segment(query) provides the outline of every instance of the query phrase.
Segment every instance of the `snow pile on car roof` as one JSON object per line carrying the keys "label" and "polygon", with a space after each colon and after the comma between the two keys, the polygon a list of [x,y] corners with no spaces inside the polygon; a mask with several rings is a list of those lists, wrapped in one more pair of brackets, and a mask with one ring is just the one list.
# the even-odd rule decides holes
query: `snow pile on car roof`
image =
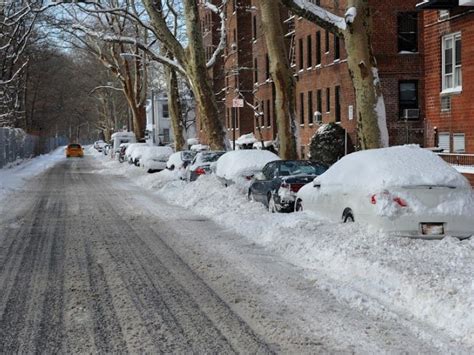
{"label": "snow pile on car roof", "polygon": [[236,151],[231,151],[224,154],[217,162],[216,173],[219,177],[231,180],[244,176],[248,173],[253,174],[257,171],[262,169],[269,161],[281,160],[277,155],[269,151],[263,150],[238,150]]}
{"label": "snow pile on car roof", "polygon": [[168,159],[173,152],[172,148],[171,147],[161,146],[148,146],[144,147],[141,147],[138,149],[142,151],[142,158],[143,160],[152,159],[157,159],[168,160]]}
{"label": "snow pile on car roof", "polygon": [[318,178],[321,183],[336,184],[344,186],[353,186],[375,189],[387,186],[440,185],[466,188],[470,186],[467,180],[452,167],[434,153],[415,145],[405,145],[379,149],[375,149],[356,152],[348,155],[336,163],[325,173]]}

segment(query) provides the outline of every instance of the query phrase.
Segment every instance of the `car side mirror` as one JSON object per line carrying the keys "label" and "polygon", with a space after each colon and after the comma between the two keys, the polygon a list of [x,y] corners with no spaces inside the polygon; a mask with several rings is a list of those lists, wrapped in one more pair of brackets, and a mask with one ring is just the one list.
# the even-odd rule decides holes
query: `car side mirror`
{"label": "car side mirror", "polygon": [[313,179],[313,187],[317,188],[321,188],[321,182],[319,180],[315,179],[314,181]]}

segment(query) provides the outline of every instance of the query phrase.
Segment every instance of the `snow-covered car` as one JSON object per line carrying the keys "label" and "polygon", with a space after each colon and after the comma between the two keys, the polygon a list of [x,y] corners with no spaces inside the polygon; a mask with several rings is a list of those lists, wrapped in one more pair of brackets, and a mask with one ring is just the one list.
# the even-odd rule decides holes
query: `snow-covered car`
{"label": "snow-covered car", "polygon": [[202,151],[197,153],[191,163],[187,166],[185,175],[188,182],[195,181],[199,176],[213,173],[215,169],[215,165],[219,158],[227,152],[223,151]]}
{"label": "snow-covered car", "polygon": [[120,145],[120,149],[118,153],[118,159],[120,163],[123,163],[125,160],[125,156],[126,150],[130,144],[131,143],[123,143]]}
{"label": "snow-covered car", "polygon": [[256,174],[261,172],[264,166],[271,161],[276,161],[281,159],[275,154],[266,150],[255,150],[238,150],[228,152],[218,159],[216,166],[216,174],[220,181],[226,186],[233,184],[238,184],[239,187],[243,187],[247,192],[251,181]]}
{"label": "snow-covered car", "polygon": [[104,148],[106,144],[103,140],[97,140],[99,141],[95,141],[93,146],[98,152],[102,152],[102,151]]}
{"label": "snow-covered car", "polygon": [[249,200],[262,202],[271,212],[293,212],[297,193],[301,187],[312,181],[327,170],[327,166],[320,163],[306,160],[277,160],[266,164],[262,171],[254,176],[248,191],[248,196]]}
{"label": "snow-covered car", "polygon": [[166,164],[166,168],[171,171],[177,171],[182,179],[185,179],[186,168],[192,161],[197,152],[191,151],[180,151],[172,154],[169,158]]}
{"label": "snow-covered car", "polygon": [[347,222],[356,221],[390,234],[430,239],[441,238],[448,235],[460,238],[471,237],[474,233],[474,201],[472,189],[467,179],[434,153],[416,146],[399,146],[395,147],[362,151],[350,154],[340,160],[312,182],[301,188],[297,195],[295,210],[311,211],[318,219]]}
{"label": "snow-covered car", "polygon": [[167,162],[173,151],[172,147],[158,146],[148,146],[143,148],[141,146],[140,149],[142,150],[142,154],[139,159],[139,166],[149,173],[160,171],[165,169]]}
{"label": "snow-covered car", "polygon": [[125,155],[124,160],[128,162],[130,164],[135,164],[137,167],[141,156],[143,153],[143,149],[149,145],[146,143],[130,143],[125,151]]}

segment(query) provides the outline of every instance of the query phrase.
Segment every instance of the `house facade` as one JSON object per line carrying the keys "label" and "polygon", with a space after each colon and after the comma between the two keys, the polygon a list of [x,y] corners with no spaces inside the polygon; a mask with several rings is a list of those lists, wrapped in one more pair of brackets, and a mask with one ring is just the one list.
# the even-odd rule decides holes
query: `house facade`
{"label": "house facade", "polygon": [[422,11],[424,18],[425,72],[425,94],[426,100],[425,109],[427,128],[425,137],[427,146],[434,147],[440,147],[446,153],[467,153],[474,154],[474,6],[474,1],[463,0],[455,1],[441,1],[426,1],[417,7]]}

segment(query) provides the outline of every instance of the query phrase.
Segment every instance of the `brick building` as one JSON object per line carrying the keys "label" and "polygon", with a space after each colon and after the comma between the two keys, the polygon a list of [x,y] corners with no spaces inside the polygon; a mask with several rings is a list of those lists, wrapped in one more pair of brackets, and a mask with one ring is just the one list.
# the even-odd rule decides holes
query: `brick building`
{"label": "brick building", "polygon": [[[356,144],[355,96],[348,70],[344,45],[338,38],[310,22],[291,15],[283,8],[280,15],[285,28],[290,60],[295,71],[296,89],[297,122],[299,126],[300,144],[299,151],[301,156],[306,156],[310,140],[321,123],[340,122]],[[378,64],[387,111],[390,137],[390,144],[423,143],[422,97],[423,87],[422,16],[416,12],[415,5],[420,0],[394,0],[389,3],[373,0],[374,30],[373,45]],[[226,89],[226,126],[232,131],[232,111],[229,104],[237,91],[248,93],[248,73],[253,74],[253,92],[246,96],[247,101],[254,103],[256,113],[248,108],[237,113],[239,134],[244,134],[252,127],[257,138],[272,140],[276,138],[277,132],[274,105],[275,89],[269,73],[269,61],[260,19],[258,0],[236,0],[231,3],[227,21],[228,43],[225,55]],[[314,0],[326,8],[340,15],[344,14],[346,4],[344,0]],[[232,74],[232,68],[248,68],[249,54],[253,72],[240,70],[237,76]]]}
{"label": "brick building", "polygon": [[438,1],[426,1],[417,7],[423,11],[424,23],[425,68],[425,92],[426,102],[425,107],[427,126],[426,137],[426,146],[438,146],[449,153],[474,153],[474,91],[474,0]]}

